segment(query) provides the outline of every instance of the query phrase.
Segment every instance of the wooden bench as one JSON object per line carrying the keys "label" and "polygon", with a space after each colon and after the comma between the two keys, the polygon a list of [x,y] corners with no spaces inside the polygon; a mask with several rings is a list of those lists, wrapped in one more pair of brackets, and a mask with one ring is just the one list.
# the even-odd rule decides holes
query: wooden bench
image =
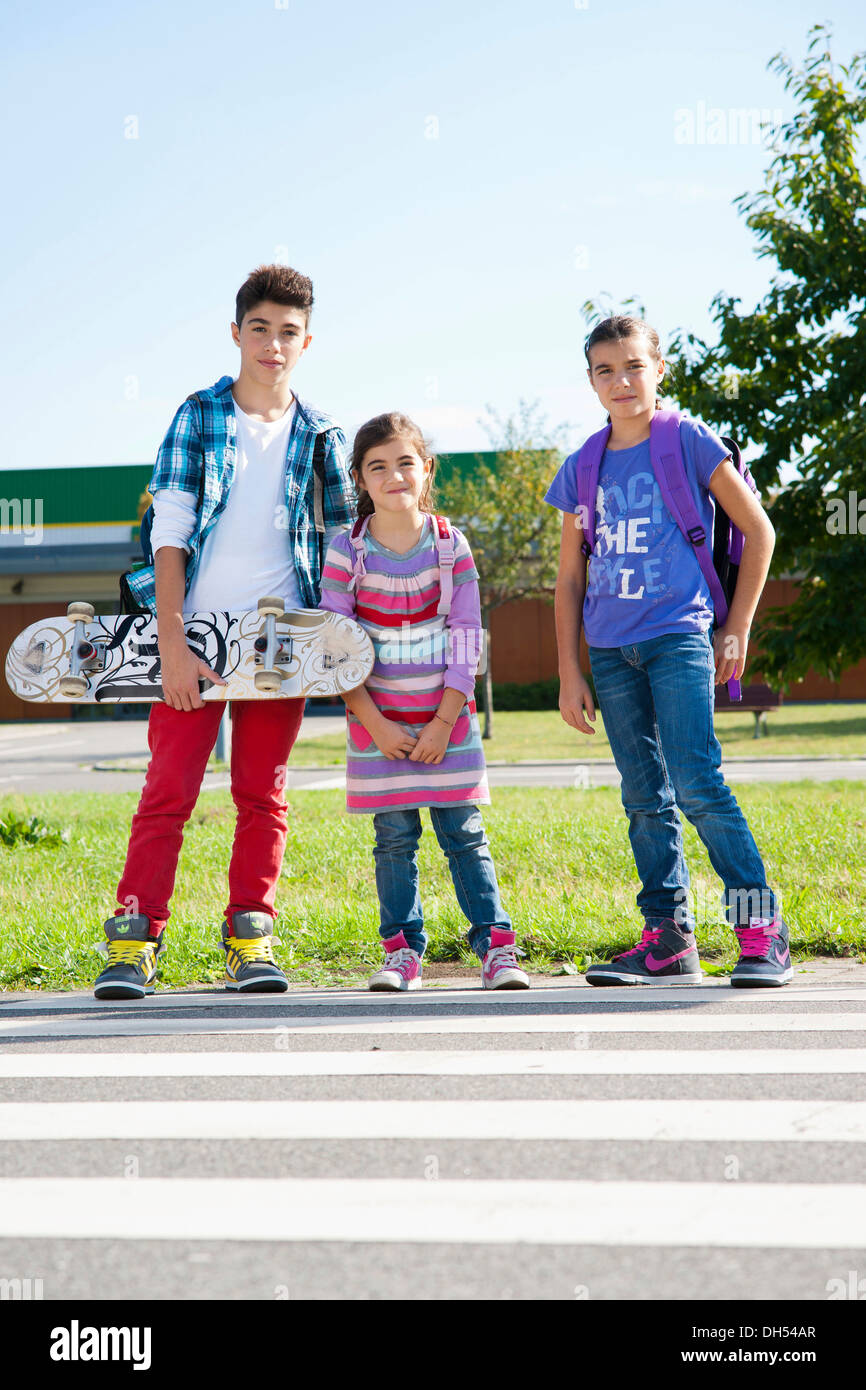
{"label": "wooden bench", "polygon": [[767,713],[771,710],[779,707],[783,701],[782,694],[773,690],[766,684],[756,683],[742,687],[742,700],[738,702],[731,701],[728,694],[727,684],[715,686],[715,711],[752,712],[755,717],[755,728],[753,737],[757,738],[768,735],[767,720]]}

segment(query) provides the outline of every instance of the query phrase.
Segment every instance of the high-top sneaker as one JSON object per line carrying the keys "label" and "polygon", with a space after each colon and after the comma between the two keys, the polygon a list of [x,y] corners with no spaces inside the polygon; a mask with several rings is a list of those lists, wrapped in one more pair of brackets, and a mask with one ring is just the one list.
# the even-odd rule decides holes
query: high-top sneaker
{"label": "high-top sneaker", "polygon": [[99,943],[95,949],[107,957],[108,963],[94,982],[94,996],[99,999],[140,999],[154,991],[156,978],[156,961],[163,948],[163,931],[157,936],[150,935],[150,920],[145,914],[126,914],[111,917],[103,924],[107,940]]}
{"label": "high-top sneaker", "polygon": [[280,939],[273,936],[273,921],[266,912],[235,912],[231,932],[227,920],[222,923],[222,945],[226,952],[226,989],[244,992],[285,992],[288,988],[287,978],[274,959],[273,942]]}
{"label": "high-top sneaker", "polygon": [[730,979],[730,984],[737,987],[764,986],[779,986],[789,983],[793,978],[793,970],[790,959],[788,930],[781,917],[775,919],[751,918],[748,927],[735,928],[740,946],[740,956]]}
{"label": "high-top sneaker", "polygon": [[370,979],[368,983],[369,989],[378,991],[389,990],[395,991],[420,989],[422,984],[422,965],[420,955],[409,947],[402,931],[393,937],[383,940],[382,944],[385,951],[385,963]]}
{"label": "high-top sneaker", "polygon": [[528,988],[530,983],[527,975],[518,965],[517,956],[526,954],[515,945],[515,935],[513,931],[492,927],[490,946],[483,959],[481,973],[482,988],[490,989],[519,989]]}
{"label": "high-top sneaker", "polygon": [[653,928],[645,926],[639,944],[610,961],[591,964],[586,973],[587,983],[594,985],[676,984],[701,982],[702,974],[694,934],[682,932],[672,919],[666,919]]}

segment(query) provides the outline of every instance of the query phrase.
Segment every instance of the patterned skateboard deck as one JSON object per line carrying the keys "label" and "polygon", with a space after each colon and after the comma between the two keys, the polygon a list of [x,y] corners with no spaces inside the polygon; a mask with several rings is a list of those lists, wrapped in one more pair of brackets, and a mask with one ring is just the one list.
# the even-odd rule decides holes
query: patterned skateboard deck
{"label": "patterned skateboard deck", "polygon": [[[311,609],[289,611],[271,621],[271,690],[257,687],[255,677],[265,669],[267,621],[261,612],[194,612],[183,619],[188,646],[229,683],[225,686],[199,682],[203,700],[272,699],[337,695],[363,684],[372,669],[375,653],[369,637],[355,621],[334,613]],[[163,699],[156,617],[148,614],[94,616],[89,620],[60,617],[43,618],[25,629],[13,642],[6,659],[5,678],[13,693],[27,701],[58,703],[146,702]],[[81,693],[69,693],[71,684]]]}

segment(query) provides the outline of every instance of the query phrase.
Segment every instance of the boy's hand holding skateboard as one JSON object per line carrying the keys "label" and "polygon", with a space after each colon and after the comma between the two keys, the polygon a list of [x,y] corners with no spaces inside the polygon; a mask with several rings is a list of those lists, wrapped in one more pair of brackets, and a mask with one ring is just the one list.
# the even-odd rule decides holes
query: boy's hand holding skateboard
{"label": "boy's hand holding skateboard", "polygon": [[175,709],[188,711],[205,707],[199,688],[199,681],[205,678],[217,685],[227,685],[226,681],[191,650],[182,636],[159,640],[163,696],[165,703]]}
{"label": "boy's hand holding skateboard", "polygon": [[186,640],[182,610],[184,594],[185,551],[174,547],[160,547],[155,558],[156,591],[161,682],[164,702],[174,709],[190,711],[204,706],[198,680],[205,678],[221,686],[228,683],[190,650]]}

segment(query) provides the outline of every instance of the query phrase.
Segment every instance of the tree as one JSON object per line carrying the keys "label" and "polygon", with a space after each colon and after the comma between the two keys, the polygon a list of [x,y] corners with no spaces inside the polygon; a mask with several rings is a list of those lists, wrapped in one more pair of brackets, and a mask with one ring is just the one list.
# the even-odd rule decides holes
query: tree
{"label": "tree", "polygon": [[740,313],[741,300],[720,292],[711,303],[719,340],[714,347],[682,330],[674,337],[671,389],[681,405],[716,428],[762,451],[749,466],[768,499],[777,538],[774,571],[794,572],[803,584],[793,605],[768,611],[756,629],[761,671],[782,686],[803,677],[811,666],[832,679],[866,655],[866,416],[866,189],[858,165],[858,139],[866,114],[866,54],[856,54],[847,67],[834,65],[826,26],[811,28],[807,56],[800,70],[780,53],[769,64],[797,100],[797,112],[778,134],[762,192],[735,200],[759,243],[759,256],[774,259],[778,268],[765,295],[750,313]]}
{"label": "tree", "polygon": [[455,475],[437,489],[442,509],[468,537],[480,579],[482,625],[488,637],[483,689],[485,739],[492,736],[492,683],[490,659],[490,626],[492,611],[510,600],[543,597],[549,599],[556,580],[560,533],[559,514],[542,500],[562,459],[566,425],[548,429],[537,404],[520,401],[517,412],[503,421],[489,409],[488,433],[498,458],[493,469],[479,457],[471,473]]}

